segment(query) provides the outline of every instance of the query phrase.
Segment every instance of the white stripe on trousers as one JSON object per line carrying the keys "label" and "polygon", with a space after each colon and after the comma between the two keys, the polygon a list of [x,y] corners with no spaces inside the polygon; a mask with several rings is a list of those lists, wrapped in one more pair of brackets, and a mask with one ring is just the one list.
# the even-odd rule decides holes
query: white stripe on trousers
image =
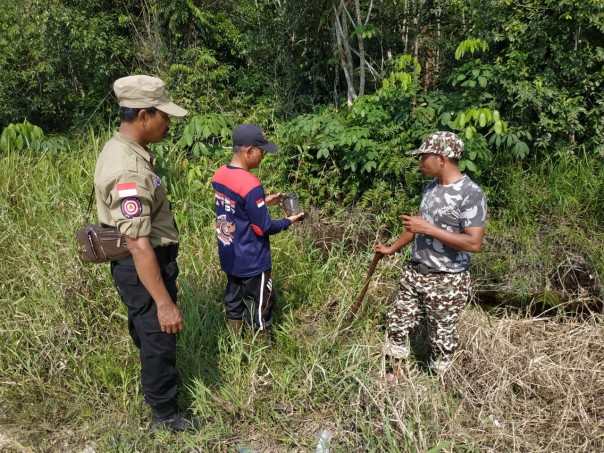
{"label": "white stripe on trousers", "polygon": [[258,308],[258,312],[259,330],[263,330],[264,329],[263,322],[262,311],[263,301],[265,276],[265,272],[262,272],[261,287],[259,302]]}

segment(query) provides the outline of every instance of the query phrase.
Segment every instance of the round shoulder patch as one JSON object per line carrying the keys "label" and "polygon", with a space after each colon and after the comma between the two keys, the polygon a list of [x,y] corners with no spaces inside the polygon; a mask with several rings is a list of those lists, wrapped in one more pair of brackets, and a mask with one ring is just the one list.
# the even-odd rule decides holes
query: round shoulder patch
{"label": "round shoulder patch", "polygon": [[130,197],[124,198],[121,202],[121,211],[124,216],[128,219],[132,219],[134,217],[139,217],[142,213],[142,203],[138,197]]}

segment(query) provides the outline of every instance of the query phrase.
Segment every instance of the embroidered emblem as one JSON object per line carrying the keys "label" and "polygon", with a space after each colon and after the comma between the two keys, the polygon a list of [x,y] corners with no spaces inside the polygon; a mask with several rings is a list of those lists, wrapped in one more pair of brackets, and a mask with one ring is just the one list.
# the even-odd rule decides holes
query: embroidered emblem
{"label": "embroidered emblem", "polygon": [[142,213],[142,204],[139,198],[133,197],[124,198],[121,203],[121,211],[124,216],[128,219],[132,219],[134,217],[139,217]]}
{"label": "embroidered emblem", "polygon": [[261,198],[256,201],[256,203],[258,208],[260,208],[265,205],[265,201],[264,198]]}
{"label": "embroidered emblem", "polygon": [[125,182],[127,183],[122,183],[115,185],[118,192],[118,196],[121,198],[134,197],[138,195],[136,182]]}
{"label": "embroidered emblem", "polygon": [[155,175],[154,174],[156,184],[158,187],[161,186],[161,178],[159,176]]}
{"label": "embroidered emblem", "polygon": [[230,245],[233,241],[233,236],[231,233],[235,231],[236,227],[233,222],[228,222],[226,219],[226,215],[221,215],[217,217],[216,224],[216,233],[219,240],[225,245]]}

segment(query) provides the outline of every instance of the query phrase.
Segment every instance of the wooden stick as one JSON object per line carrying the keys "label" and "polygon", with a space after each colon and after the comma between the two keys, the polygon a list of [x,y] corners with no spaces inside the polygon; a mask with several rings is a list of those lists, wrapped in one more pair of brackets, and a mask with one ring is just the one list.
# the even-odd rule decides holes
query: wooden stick
{"label": "wooden stick", "polygon": [[373,259],[368,271],[363,287],[350,310],[348,324],[350,325],[354,319],[361,306],[363,300],[368,289],[369,284],[371,278],[380,259],[384,256],[382,253],[376,252]]}

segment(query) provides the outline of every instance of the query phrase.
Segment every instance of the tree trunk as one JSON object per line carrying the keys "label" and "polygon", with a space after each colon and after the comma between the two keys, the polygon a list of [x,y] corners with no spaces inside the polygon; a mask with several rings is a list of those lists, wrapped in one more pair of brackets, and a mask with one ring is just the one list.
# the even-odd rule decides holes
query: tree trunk
{"label": "tree trunk", "polygon": [[408,22],[409,12],[409,0],[405,0],[404,3],[403,17],[402,36],[404,44],[404,53],[408,53],[409,28]]}
{"label": "tree trunk", "polygon": [[[359,86],[358,95],[362,97],[364,93],[365,79],[365,73],[366,59],[365,52],[364,39],[361,32],[357,32],[357,39],[359,51]],[[361,15],[360,2],[359,0],[355,0],[355,9],[357,22],[355,27],[357,28],[363,25],[363,21]],[[370,16],[368,14],[367,18]]]}
{"label": "tree trunk", "polygon": [[351,49],[348,37],[347,11],[343,0],[337,1],[337,5],[334,1],[334,31],[336,36],[336,40],[338,52],[338,57],[343,70],[347,85],[347,102],[349,106],[352,105],[353,101],[358,97],[354,85],[354,68]]}
{"label": "tree trunk", "polygon": [[417,15],[415,21],[415,26],[414,47],[414,51],[413,56],[419,60],[419,45],[420,31],[422,23],[423,15],[423,9],[422,0],[418,0],[418,8]]}
{"label": "tree trunk", "polygon": [[441,20],[442,10],[441,4],[441,0],[435,0],[436,5],[436,9],[435,14],[436,12],[437,26],[437,41],[435,58],[434,71],[434,76],[435,80],[437,79],[439,74],[440,52],[440,48],[442,40]]}
{"label": "tree trunk", "polygon": [[[365,20],[362,16],[360,0],[352,0],[354,8],[354,18],[347,8],[345,0],[333,0],[334,22],[334,31],[336,39],[337,49],[337,56],[345,76],[347,85],[347,99],[348,105],[352,105],[353,101],[359,96],[363,96],[365,88],[367,69],[377,76],[378,72],[371,66],[367,60],[367,54],[363,35],[362,28],[368,24],[373,6],[373,0],[370,1]],[[350,42],[349,21],[356,32],[356,38],[358,49],[352,47]],[[359,58],[358,73],[358,83],[355,77],[355,61],[352,54]]]}

